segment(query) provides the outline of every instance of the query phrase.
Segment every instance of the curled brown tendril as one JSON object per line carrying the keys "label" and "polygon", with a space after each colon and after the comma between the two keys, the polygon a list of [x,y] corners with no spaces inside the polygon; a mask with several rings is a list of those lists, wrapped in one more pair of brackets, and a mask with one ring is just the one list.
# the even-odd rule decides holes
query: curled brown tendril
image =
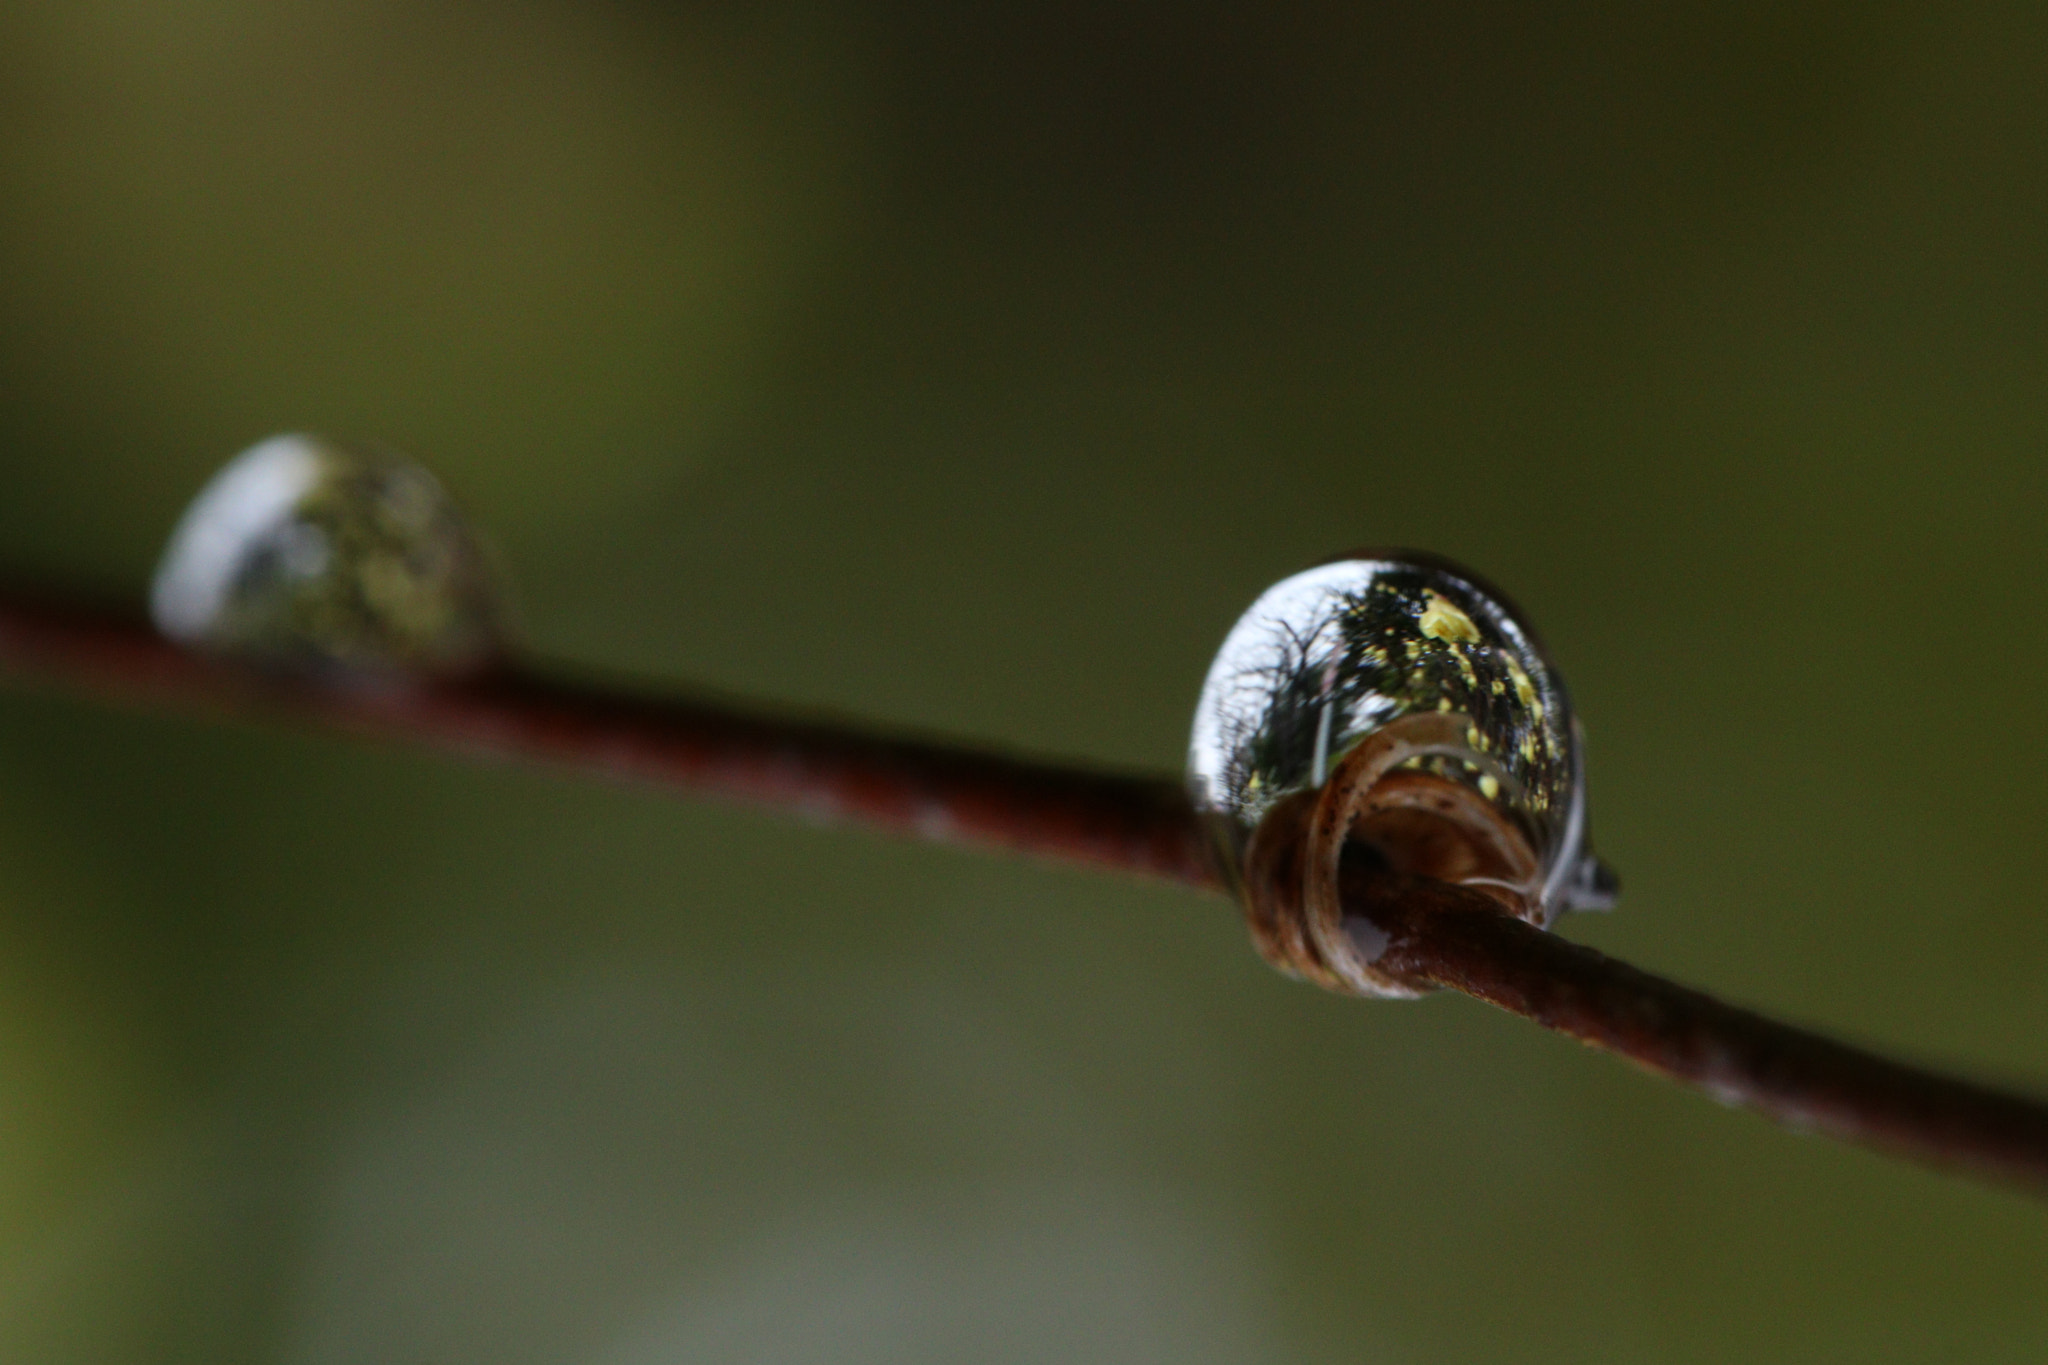
{"label": "curled brown tendril", "polygon": [[1256,948],[1272,966],[1337,992],[1385,998],[1413,998],[1430,988],[1378,966],[1387,938],[1371,921],[1346,916],[1339,873],[1347,844],[1355,840],[1369,847],[1392,873],[1473,888],[1496,901],[1503,912],[1542,928],[1547,923],[1539,861],[1521,832],[1477,792],[1459,781],[1402,766],[1420,758],[1442,756],[1484,763],[1468,744],[1469,719],[1455,712],[1415,713],[1388,723],[1347,752],[1319,788],[1293,794],[1277,803],[1256,828],[1246,850],[1243,881],[1245,908]]}

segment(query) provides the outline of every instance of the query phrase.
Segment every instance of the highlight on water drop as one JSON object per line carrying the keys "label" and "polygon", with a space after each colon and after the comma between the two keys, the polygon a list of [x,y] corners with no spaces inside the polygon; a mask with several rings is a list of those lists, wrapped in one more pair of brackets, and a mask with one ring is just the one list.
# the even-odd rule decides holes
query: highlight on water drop
{"label": "highlight on water drop", "polygon": [[200,492],[177,525],[155,577],[150,605],[158,629],[180,643],[272,668],[372,675],[451,674],[479,669],[501,651],[509,622],[506,605],[489,557],[438,480],[422,466],[386,450],[290,433],[270,438],[235,456]]}

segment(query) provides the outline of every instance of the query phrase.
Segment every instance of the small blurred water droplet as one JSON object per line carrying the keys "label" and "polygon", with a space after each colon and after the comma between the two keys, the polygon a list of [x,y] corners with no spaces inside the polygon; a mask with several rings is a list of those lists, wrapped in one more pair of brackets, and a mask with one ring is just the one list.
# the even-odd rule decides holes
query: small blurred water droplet
{"label": "small blurred water droplet", "polygon": [[488,557],[435,477],[416,464],[390,453],[297,434],[276,436],[244,451],[220,470],[191,504],[174,532],[154,581],[151,611],[160,630],[183,643],[271,667],[364,674],[447,673],[474,670],[501,648],[508,614]]}

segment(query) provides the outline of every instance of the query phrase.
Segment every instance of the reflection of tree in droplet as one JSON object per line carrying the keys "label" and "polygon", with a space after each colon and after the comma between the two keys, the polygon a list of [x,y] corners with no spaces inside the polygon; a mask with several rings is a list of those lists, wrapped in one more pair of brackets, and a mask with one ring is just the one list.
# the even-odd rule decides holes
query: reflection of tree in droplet
{"label": "reflection of tree in droplet", "polygon": [[1190,757],[1191,792],[1230,868],[1237,869],[1256,830],[1290,797],[1320,789],[1344,757],[1403,717],[1454,715],[1458,737],[1405,754],[1394,766],[1470,792],[1528,846],[1533,881],[1513,889],[1532,920],[1543,925],[1561,910],[1611,905],[1614,880],[1587,848],[1579,738],[1563,685],[1528,629],[1505,600],[1466,571],[1433,557],[1383,552],[1326,564],[1278,583],[1248,609],[1218,654],[1198,709]]}
{"label": "reflection of tree in droplet", "polygon": [[485,553],[440,485],[427,470],[390,453],[299,435],[274,437],[244,452],[220,471],[190,506],[173,537],[153,585],[153,613],[161,630],[180,641],[267,666],[366,673],[459,672],[477,668],[498,651],[507,614]]}

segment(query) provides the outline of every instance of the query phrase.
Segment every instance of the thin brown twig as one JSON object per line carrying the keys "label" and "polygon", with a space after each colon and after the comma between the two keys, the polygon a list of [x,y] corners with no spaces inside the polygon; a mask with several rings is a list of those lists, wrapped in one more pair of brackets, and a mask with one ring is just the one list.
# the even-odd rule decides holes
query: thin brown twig
{"label": "thin brown twig", "polygon": [[[1035,762],[932,741],[880,736],[849,722],[775,716],[715,700],[658,698],[512,666],[461,681],[352,686],[255,674],[172,646],[133,615],[52,596],[0,591],[0,667],[23,679],[144,706],[221,714],[277,715],[479,755],[543,761],[899,831],[1161,877],[1197,888],[1219,889],[1196,821],[1178,782]],[[2048,1106],[1894,1062],[1717,1001],[1500,914],[1493,900],[1457,887],[1396,877],[1360,858],[1346,861],[1345,910],[1373,921],[1388,938],[1376,966],[1417,983],[1457,990],[1796,1128],[1818,1131],[1930,1164],[2048,1191]]]}
{"label": "thin brown twig", "polygon": [[132,614],[51,596],[0,591],[0,669],[112,700],[197,713],[296,717],[360,734],[418,742],[477,756],[546,761],[619,779],[645,781],[786,809],[815,819],[853,821],[930,839],[998,847],[1060,860],[1118,868],[1200,886],[1215,884],[1178,783],[1155,778],[1092,772],[913,738],[891,737],[843,720],[770,714],[706,697],[650,696],[608,683],[571,681],[566,675],[515,665],[457,680],[344,684],[255,672],[187,650],[165,639]]}
{"label": "thin brown twig", "polygon": [[1732,1104],[1756,1110],[1795,1130],[1819,1132],[1931,1165],[2005,1179],[2048,1194],[2048,1105],[1907,1065],[1732,1006],[1500,913],[1498,904],[1477,891],[1392,875],[1368,866],[1346,866],[1346,910],[1365,915],[1389,937],[1375,965],[1416,982],[1460,991]]}

